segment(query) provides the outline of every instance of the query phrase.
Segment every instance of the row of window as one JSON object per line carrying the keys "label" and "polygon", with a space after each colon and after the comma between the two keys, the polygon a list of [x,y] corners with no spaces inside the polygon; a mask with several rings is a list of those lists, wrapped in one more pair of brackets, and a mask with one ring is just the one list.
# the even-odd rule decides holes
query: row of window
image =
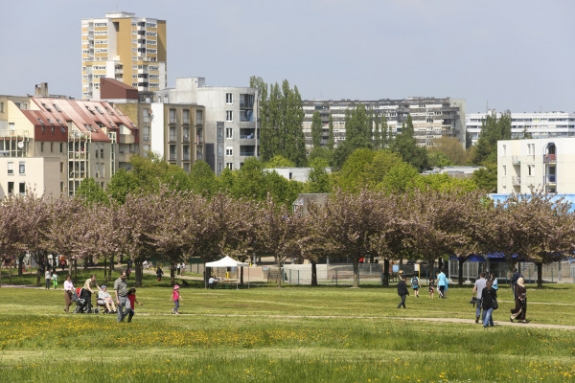
{"label": "row of window", "polygon": [[[7,162],[7,174],[10,175],[14,175],[14,166],[15,166],[14,162]],[[19,164],[19,174],[24,176],[26,168],[25,161],[20,161]]]}

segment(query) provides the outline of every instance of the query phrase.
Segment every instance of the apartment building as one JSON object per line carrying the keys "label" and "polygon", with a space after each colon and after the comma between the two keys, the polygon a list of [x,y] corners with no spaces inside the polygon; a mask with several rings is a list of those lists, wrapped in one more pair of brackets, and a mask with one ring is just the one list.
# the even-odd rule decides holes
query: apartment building
{"label": "apartment building", "polygon": [[380,118],[385,117],[394,135],[401,133],[402,124],[406,122],[407,116],[411,115],[414,127],[415,135],[419,146],[431,146],[434,139],[445,136],[457,138],[460,142],[465,143],[465,100],[453,98],[436,98],[415,97],[411,98],[393,100],[385,99],[373,101],[348,100],[334,101],[318,101],[306,100],[302,102],[305,115],[303,125],[303,130],[308,151],[313,149],[311,131],[312,119],[315,112],[319,112],[322,123],[322,145],[326,144],[329,137],[329,117],[333,119],[334,137],[335,145],[346,139],[345,118],[346,111],[355,109],[357,105],[364,105],[369,113]]}
{"label": "apartment building", "polygon": [[[91,101],[83,101],[60,97],[22,97],[0,96],[0,102],[4,103],[4,111],[0,116],[0,198],[16,193],[24,194],[30,192],[40,196],[45,195],[58,196],[62,194],[74,195],[83,179],[91,177],[104,188],[120,165],[118,153],[121,148],[137,145],[137,128],[130,119],[107,102]],[[131,144],[119,144],[123,142],[135,142]]]}
{"label": "apartment building", "polygon": [[[575,137],[575,113],[557,112],[540,112],[528,113],[525,112],[521,113],[511,113],[511,139],[523,138],[525,133],[528,132],[532,138]],[[466,115],[466,126],[467,134],[472,145],[476,144],[478,140],[482,125],[488,115],[499,119],[503,115],[492,110],[485,113],[471,113]]]}
{"label": "apartment building", "polygon": [[575,163],[575,137],[510,140],[502,140],[497,142],[498,168],[498,183],[497,190],[498,194],[517,194],[530,193],[532,188],[548,193],[571,194],[575,193],[575,174],[571,171]]}
{"label": "apartment building", "polygon": [[[162,157],[169,163],[180,167],[189,172],[193,163],[198,160],[204,160],[204,122],[205,110],[203,106],[192,103],[172,103],[165,97],[159,97],[153,92],[140,92],[135,88],[124,84],[114,79],[102,78],[101,83],[102,98],[112,103],[132,120],[137,122],[139,128],[139,147],[134,149],[142,155],[152,152]],[[133,152],[127,151],[121,149],[119,155],[128,168],[130,158]]]}
{"label": "apartment building", "polygon": [[[155,92],[158,102],[165,104],[191,104],[202,105],[206,108],[203,116],[203,129],[205,140],[203,158],[218,176],[226,168],[233,170],[241,167],[247,158],[259,156],[259,143],[257,89],[247,87],[214,87],[206,85],[205,78],[201,77],[193,78],[180,78],[176,80],[176,87]],[[154,105],[151,110],[155,113]]]}
{"label": "apartment building", "polygon": [[82,19],[81,23],[82,73],[82,99],[100,99],[100,78],[112,78],[134,87],[141,91],[152,91],[163,89],[167,86],[167,55],[166,24],[165,20],[142,17],[136,17],[134,13],[122,12],[107,13],[103,18]]}

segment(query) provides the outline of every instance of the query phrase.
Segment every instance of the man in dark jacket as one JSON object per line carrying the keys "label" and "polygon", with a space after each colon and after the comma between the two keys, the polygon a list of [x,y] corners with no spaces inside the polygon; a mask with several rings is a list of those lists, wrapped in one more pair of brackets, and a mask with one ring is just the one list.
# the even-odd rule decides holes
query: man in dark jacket
{"label": "man in dark jacket", "polygon": [[397,307],[399,309],[402,305],[404,309],[405,307],[406,309],[405,302],[406,296],[409,295],[408,289],[405,280],[405,276],[401,275],[398,284],[398,294],[401,298],[401,301]]}

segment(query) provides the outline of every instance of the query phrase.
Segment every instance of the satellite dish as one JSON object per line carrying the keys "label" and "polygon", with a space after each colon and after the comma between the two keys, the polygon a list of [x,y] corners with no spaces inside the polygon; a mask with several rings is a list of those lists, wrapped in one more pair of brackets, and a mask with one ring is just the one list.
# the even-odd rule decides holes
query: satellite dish
{"label": "satellite dish", "polygon": [[21,149],[24,147],[24,144],[21,140],[20,142],[18,142],[17,146],[20,150]]}

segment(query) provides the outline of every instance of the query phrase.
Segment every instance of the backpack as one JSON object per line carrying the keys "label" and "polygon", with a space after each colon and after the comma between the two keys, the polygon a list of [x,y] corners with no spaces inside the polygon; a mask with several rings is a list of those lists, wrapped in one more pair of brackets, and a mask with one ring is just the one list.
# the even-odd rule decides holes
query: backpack
{"label": "backpack", "polygon": [[419,283],[418,278],[419,277],[415,276],[413,278],[412,276],[411,282],[412,288],[417,288],[419,287]]}

